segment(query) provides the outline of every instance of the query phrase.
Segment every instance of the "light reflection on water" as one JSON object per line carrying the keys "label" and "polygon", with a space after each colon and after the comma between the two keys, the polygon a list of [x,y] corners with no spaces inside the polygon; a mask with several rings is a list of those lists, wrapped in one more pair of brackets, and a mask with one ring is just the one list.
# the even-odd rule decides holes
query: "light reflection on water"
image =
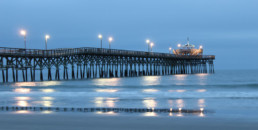
{"label": "light reflection on water", "polygon": [[142,92],[148,93],[152,93],[160,91],[157,89],[143,89]]}
{"label": "light reflection on water", "polygon": [[43,97],[40,99],[45,100],[54,100],[54,98],[52,97]]}
{"label": "light reflection on water", "polygon": [[176,80],[176,85],[184,85],[185,83],[186,77],[189,76],[184,74],[180,74],[178,75],[174,75]]}
{"label": "light reflection on water", "polygon": [[42,92],[47,93],[51,93],[56,91],[53,89],[41,89]]}
{"label": "light reflection on water", "polygon": [[106,103],[108,107],[115,107],[115,101],[111,99],[108,99],[107,98]]}
{"label": "light reflection on water", "polygon": [[17,106],[24,107],[29,106],[29,103],[26,101],[24,101],[20,100],[22,101],[17,101]]}
{"label": "light reflection on water", "polygon": [[150,85],[159,85],[160,83],[160,78],[162,77],[158,76],[146,76],[144,77],[143,78],[143,79],[141,83],[143,86]]}
{"label": "light reflection on water", "polygon": [[27,94],[25,93],[30,93],[31,89],[29,88],[16,88],[15,87],[14,92],[18,93],[22,93]]}
{"label": "light reflection on water", "polygon": [[109,78],[111,79],[105,78],[107,79],[95,79],[93,80],[93,84],[99,86],[116,86],[120,85],[120,82],[118,82],[122,79],[120,78]]}
{"label": "light reflection on water", "polygon": [[[42,100],[39,100],[35,99],[37,100],[32,100],[32,98],[30,97],[16,97],[13,99],[17,100],[16,104],[14,104],[20,107],[21,107],[36,106],[34,105],[38,106],[36,105],[47,107],[52,107],[53,105],[52,99],[53,100],[55,99],[51,97],[43,97],[39,98]],[[29,103],[28,100],[34,101],[30,103],[33,103],[31,104]]]}
{"label": "light reflection on water", "polygon": [[37,83],[35,82],[18,82],[12,85],[15,86],[20,87],[25,86],[37,86]]}
{"label": "light reflection on water", "polygon": [[199,99],[198,102],[198,106],[201,108],[205,107],[205,99]]}
{"label": "light reflection on water", "polygon": [[116,102],[120,101],[119,100],[119,98],[109,98],[99,97],[95,97],[94,102],[94,103],[96,107],[115,107],[116,106]]}
{"label": "light reflection on water", "polygon": [[173,100],[169,99],[168,102],[169,107],[172,108],[173,106]]}
{"label": "light reflection on water", "polygon": [[176,74],[178,75],[174,75],[177,80],[185,80],[185,78],[189,75],[183,74]]}
{"label": "light reflection on water", "polygon": [[206,85],[207,83],[206,84],[207,78],[209,74],[196,74],[196,75],[198,78],[199,84],[202,85]]}
{"label": "light reflection on water", "polygon": [[144,100],[142,101],[144,106],[147,108],[155,108],[157,105],[157,103],[154,98],[144,98],[146,99],[142,99]]}
{"label": "light reflection on water", "polygon": [[[211,92],[209,88],[199,87],[195,84],[201,84],[206,82],[208,75],[204,74],[200,74],[198,75],[190,75],[194,78],[189,77],[189,75],[159,76],[148,76],[136,78],[126,78],[96,79],[81,81],[49,81],[32,83],[34,82],[28,82],[14,83],[16,87],[12,88],[13,93],[12,100],[14,100],[11,105],[15,104],[18,106],[35,106],[56,107],[60,106],[77,107],[118,107],[125,108],[129,107],[142,108],[171,108],[176,109],[180,108],[185,109],[192,108],[196,109],[197,107],[202,108],[206,108],[206,101],[203,96],[200,100],[198,94],[205,96],[206,92]],[[147,115],[155,116],[158,114],[150,112],[145,114]],[[169,116],[181,116],[174,113]],[[195,82],[194,85],[191,84],[192,81]],[[192,95],[196,98],[191,99]],[[198,80],[198,83],[197,83],[193,80]],[[22,86],[27,86],[26,88],[22,88]],[[40,86],[38,87],[32,87],[34,86]],[[190,84],[189,88],[188,84]]]}
{"label": "light reflection on water", "polygon": [[110,93],[114,93],[118,91],[118,89],[96,89],[96,92],[103,92]]}
{"label": "light reflection on water", "polygon": [[170,92],[175,92],[182,93],[188,91],[184,89],[180,89],[178,90],[167,90]]}
{"label": "light reflection on water", "polygon": [[52,101],[42,101],[43,106],[47,107],[51,107],[52,105]]}
{"label": "light reflection on water", "polygon": [[208,90],[204,89],[199,89],[195,91],[199,92],[203,93],[201,92],[206,92]]}
{"label": "light reflection on water", "polygon": [[29,87],[36,86],[50,86],[61,85],[61,82],[59,81],[45,81],[43,82],[18,82],[13,84],[12,86],[22,87],[23,86],[31,86]]}
{"label": "light reflection on water", "polygon": [[32,98],[28,97],[15,97],[15,100],[30,100]]}
{"label": "light reflection on water", "polygon": [[184,106],[184,100],[183,99],[180,99],[176,100],[176,101],[178,109],[179,108],[185,107]]}

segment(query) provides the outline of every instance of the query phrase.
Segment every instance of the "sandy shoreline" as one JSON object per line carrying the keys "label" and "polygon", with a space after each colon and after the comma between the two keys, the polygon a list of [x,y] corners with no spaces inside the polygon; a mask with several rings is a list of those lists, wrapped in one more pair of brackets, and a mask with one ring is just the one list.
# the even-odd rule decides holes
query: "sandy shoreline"
{"label": "sandy shoreline", "polygon": [[207,117],[203,118],[199,117],[153,117],[131,116],[109,116],[77,114],[41,114],[16,114],[0,113],[0,129],[7,130],[16,130],[18,129],[35,130],[35,129],[40,130],[52,129],[59,130],[71,130],[69,129],[78,130],[82,130],[86,129],[95,130],[109,130],[119,130],[123,129],[128,130],[140,130],[144,129],[153,130],[160,129],[164,130],[169,129],[169,130],[174,129],[186,130],[191,129],[205,130],[210,129],[245,129],[257,129],[258,125],[256,121],[252,120],[245,120],[229,118],[221,118]]}

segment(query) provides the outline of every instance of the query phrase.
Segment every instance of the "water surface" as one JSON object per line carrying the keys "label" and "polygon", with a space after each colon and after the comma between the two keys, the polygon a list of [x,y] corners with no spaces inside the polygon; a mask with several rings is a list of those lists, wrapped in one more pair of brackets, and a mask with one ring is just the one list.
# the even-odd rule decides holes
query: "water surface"
{"label": "water surface", "polygon": [[[225,115],[232,117],[243,117],[247,116],[257,118],[251,113],[257,113],[258,105],[258,70],[246,70],[228,71],[218,71],[214,74],[177,75],[159,76],[149,76],[126,78],[110,78],[66,81],[55,81],[33,82],[25,82],[2,84],[0,88],[0,106],[22,106],[65,107],[105,107],[140,108],[161,108],[184,109],[202,109],[215,111],[216,112],[207,116],[218,116]],[[158,116],[154,113],[147,113],[147,116]]]}

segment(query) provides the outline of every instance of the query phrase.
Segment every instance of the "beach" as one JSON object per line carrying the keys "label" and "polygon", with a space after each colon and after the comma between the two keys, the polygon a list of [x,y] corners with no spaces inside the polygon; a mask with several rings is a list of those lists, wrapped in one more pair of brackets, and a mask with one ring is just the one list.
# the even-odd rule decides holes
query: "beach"
{"label": "beach", "polygon": [[127,130],[144,130],[142,129],[155,130],[159,129],[166,130],[176,129],[185,130],[193,129],[204,130],[208,130],[206,129],[214,130],[218,129],[223,130],[231,129],[238,130],[257,129],[258,127],[257,120],[236,119],[228,118],[215,118],[211,117],[205,118],[195,118],[191,117],[187,118],[173,117],[156,117],[122,116],[102,116],[79,114],[66,114],[60,113],[58,114],[43,115],[41,114],[31,114],[33,115],[23,114],[16,115],[10,114],[1,114],[0,121],[1,122],[0,129],[4,129],[15,130],[19,129],[34,130],[36,129],[39,130],[53,129],[58,130],[72,130],[70,129],[79,130],[89,129],[92,130],[118,130],[122,129]]}

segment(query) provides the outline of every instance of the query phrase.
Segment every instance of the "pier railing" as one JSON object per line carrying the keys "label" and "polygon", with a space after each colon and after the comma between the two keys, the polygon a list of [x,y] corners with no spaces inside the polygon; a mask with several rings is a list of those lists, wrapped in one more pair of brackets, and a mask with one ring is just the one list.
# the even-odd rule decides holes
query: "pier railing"
{"label": "pier railing", "polygon": [[52,49],[48,50],[34,49],[32,49],[14,48],[0,47],[0,55],[14,56],[18,56],[47,57],[56,57],[73,55],[86,54],[105,55],[116,55],[129,56],[148,57],[170,58],[198,58],[215,59],[215,56],[213,55],[176,55],[167,53],[149,52],[142,51],[122,50],[115,49],[97,48],[86,47],[78,48],[68,48]]}

